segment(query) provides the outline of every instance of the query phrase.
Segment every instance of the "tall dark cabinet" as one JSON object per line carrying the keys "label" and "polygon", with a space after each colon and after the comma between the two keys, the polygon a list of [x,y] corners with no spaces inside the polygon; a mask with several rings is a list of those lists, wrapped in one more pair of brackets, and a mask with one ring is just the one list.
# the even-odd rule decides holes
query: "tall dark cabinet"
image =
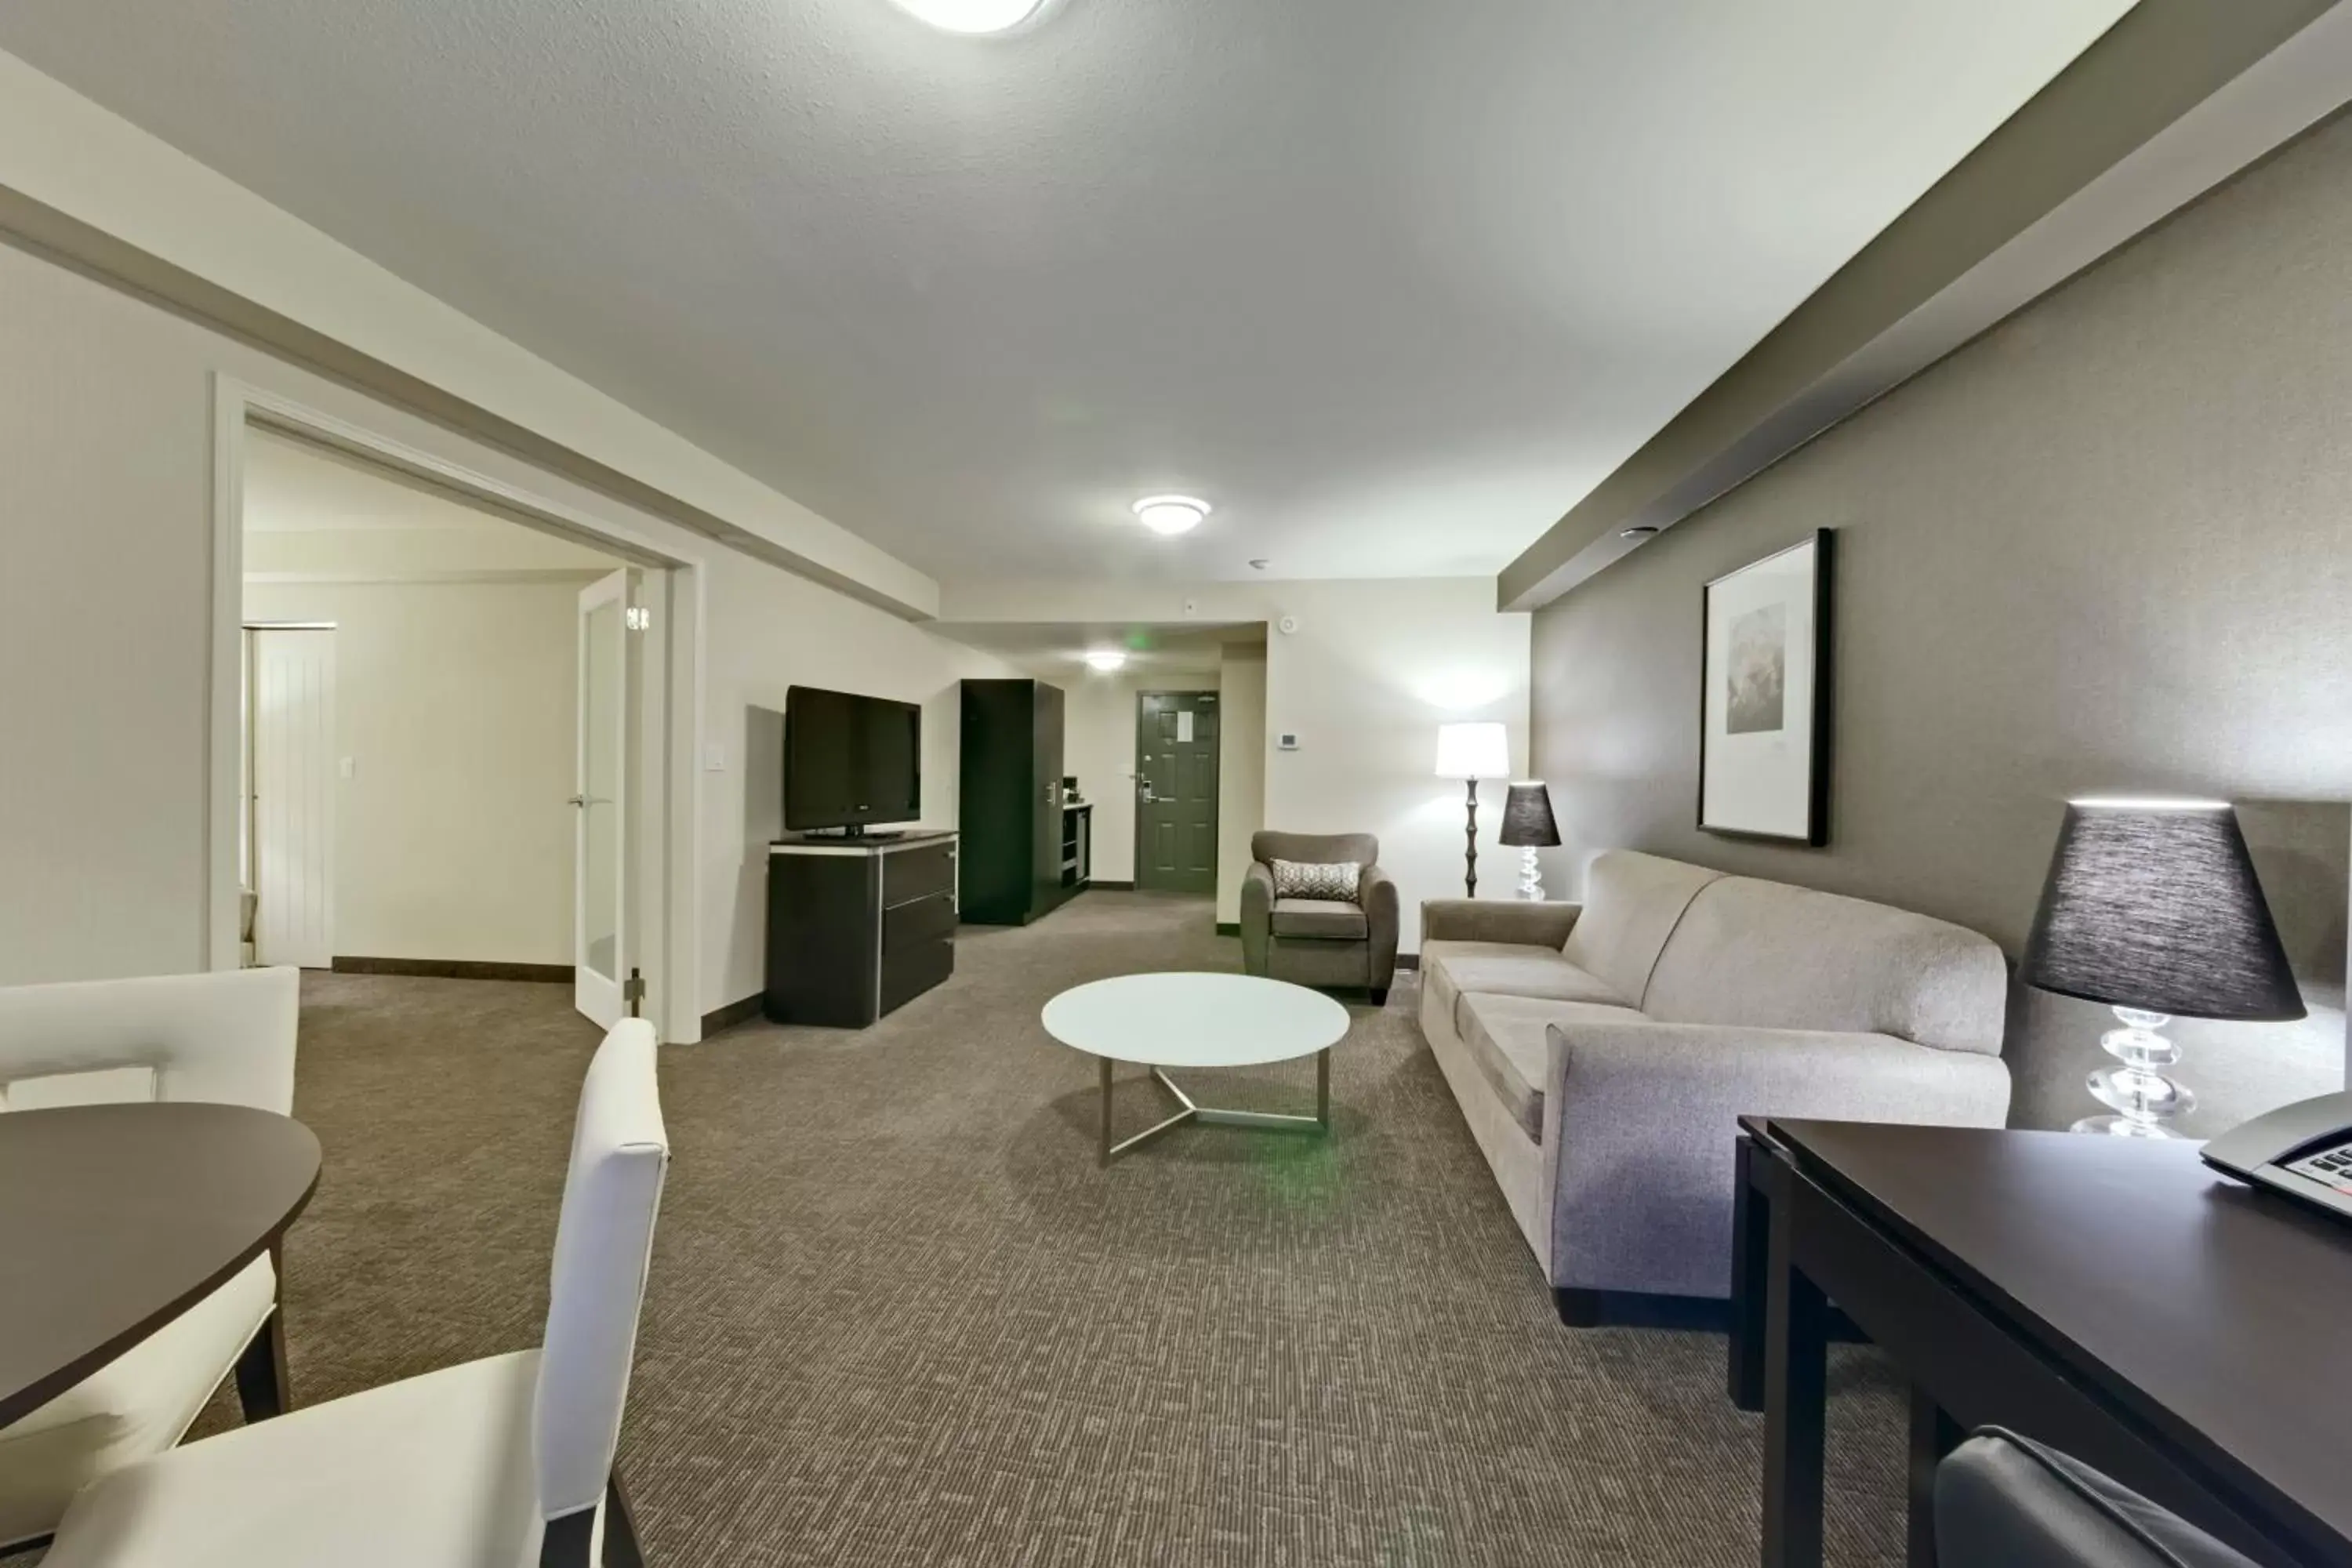
{"label": "tall dark cabinet", "polygon": [[961,915],[967,923],[1013,925],[1027,923],[1057,907],[1077,889],[1064,879],[1064,694],[1058,688],[1033,679],[973,679],[961,682]]}

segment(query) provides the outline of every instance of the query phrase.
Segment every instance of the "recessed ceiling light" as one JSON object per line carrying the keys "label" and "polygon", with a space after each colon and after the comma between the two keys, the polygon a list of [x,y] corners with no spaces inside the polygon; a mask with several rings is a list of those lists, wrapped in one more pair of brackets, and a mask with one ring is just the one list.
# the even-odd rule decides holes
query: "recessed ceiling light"
{"label": "recessed ceiling light", "polygon": [[941,29],[961,34],[978,35],[1005,31],[1024,22],[1038,10],[1044,0],[896,0],[903,9]]}
{"label": "recessed ceiling light", "polygon": [[1132,510],[1144,526],[1157,533],[1168,536],[1183,534],[1200,524],[1212,510],[1208,502],[1181,495],[1162,495],[1144,498],[1133,503]]}
{"label": "recessed ceiling light", "polygon": [[1127,660],[1127,655],[1121,650],[1106,648],[1090,650],[1084,655],[1084,661],[1090,668],[1103,672],[1116,671],[1123,667]]}
{"label": "recessed ceiling light", "polygon": [[1622,539],[1634,540],[1655,536],[1661,530],[1655,525],[1633,525],[1621,530],[1618,536]]}

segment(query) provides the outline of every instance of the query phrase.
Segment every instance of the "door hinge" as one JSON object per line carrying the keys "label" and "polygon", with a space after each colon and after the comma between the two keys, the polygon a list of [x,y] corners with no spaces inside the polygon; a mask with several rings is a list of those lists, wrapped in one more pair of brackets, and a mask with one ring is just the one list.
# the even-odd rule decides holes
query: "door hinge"
{"label": "door hinge", "polygon": [[639,605],[629,605],[625,610],[625,626],[630,631],[642,633],[650,629],[652,625],[652,612],[650,606]]}
{"label": "door hinge", "polygon": [[622,995],[628,1010],[628,1016],[634,1018],[640,1016],[640,1005],[646,994],[646,984],[638,968],[633,967],[627,979],[623,982]]}

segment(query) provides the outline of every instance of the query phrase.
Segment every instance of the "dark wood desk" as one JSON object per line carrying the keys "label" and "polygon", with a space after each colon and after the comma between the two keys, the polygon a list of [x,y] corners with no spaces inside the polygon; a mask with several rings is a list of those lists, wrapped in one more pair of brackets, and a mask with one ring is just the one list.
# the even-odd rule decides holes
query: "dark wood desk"
{"label": "dark wood desk", "polygon": [[2250,1554],[2278,1568],[2352,1567],[2352,1463],[2338,1435],[2352,1381],[2352,1340],[2343,1325],[2352,1297],[2352,1226],[2273,1201],[2203,1167],[2193,1145],[2056,1134],[1755,1119],[1743,1122],[1735,1231],[1731,1396],[1744,1406],[1767,1410],[1762,1557],[1766,1568],[1811,1568],[1821,1563],[1824,1353],[1834,1306],[1903,1366],[1913,1385],[1911,1562],[1933,1563],[1930,1484],[1934,1464],[1969,1428],[2001,1424],[2082,1458]]}
{"label": "dark wood desk", "polygon": [[[310,1199],[320,1169],[316,1135],[290,1118],[245,1107],[187,1103],[141,1103],[0,1113],[0,1426],[38,1407],[173,1321],[278,1242]],[[247,1417],[278,1413],[287,1405],[282,1315],[275,1310],[236,1369]]]}

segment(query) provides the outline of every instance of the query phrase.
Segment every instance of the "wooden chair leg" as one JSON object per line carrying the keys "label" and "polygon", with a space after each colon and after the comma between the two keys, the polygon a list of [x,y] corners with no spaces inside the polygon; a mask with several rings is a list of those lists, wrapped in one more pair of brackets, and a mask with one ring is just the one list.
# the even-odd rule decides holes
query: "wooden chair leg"
{"label": "wooden chair leg", "polygon": [[290,1384],[287,1363],[283,1304],[283,1268],[281,1254],[274,1247],[271,1254],[276,1294],[270,1312],[236,1363],[235,1375],[244,1418],[249,1424],[284,1414],[291,1408]]}

